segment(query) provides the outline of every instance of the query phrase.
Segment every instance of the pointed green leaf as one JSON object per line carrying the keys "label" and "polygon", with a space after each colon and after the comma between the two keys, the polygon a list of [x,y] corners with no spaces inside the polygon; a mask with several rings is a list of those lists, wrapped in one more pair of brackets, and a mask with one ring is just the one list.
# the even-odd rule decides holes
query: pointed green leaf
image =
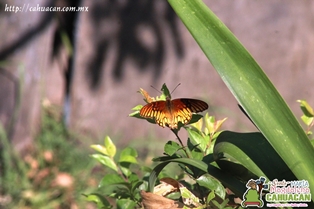
{"label": "pointed green leaf", "polygon": [[132,173],[133,172],[129,169],[131,165],[132,164],[138,164],[136,157],[137,157],[137,153],[136,150],[130,147],[126,147],[128,148],[123,149],[120,155],[119,164],[122,171],[125,176],[129,177]]}
{"label": "pointed green leaf", "polygon": [[167,98],[167,97],[171,99],[171,95],[168,88],[167,87],[165,83],[162,85],[162,86],[161,90],[164,96]]}
{"label": "pointed green leaf", "polygon": [[194,114],[196,113],[192,114],[192,118],[189,122],[188,124],[192,124],[198,122],[203,116],[200,114]]}
{"label": "pointed green leaf", "polygon": [[120,156],[120,158],[119,162],[126,162],[136,164],[138,163],[136,158],[134,156],[128,155],[124,155]]}
{"label": "pointed green leaf", "polygon": [[302,100],[297,100],[298,103],[299,101],[301,109],[304,114],[309,117],[314,117],[314,113],[313,108],[306,102],[308,101]]}
{"label": "pointed green leaf", "polygon": [[137,152],[134,148],[130,147],[126,147],[126,148],[122,150],[121,155],[121,156],[125,155],[129,155],[134,157],[137,158],[138,157],[138,153]]}
{"label": "pointed green leaf", "polygon": [[132,201],[134,200],[124,199],[121,199],[117,200],[117,208],[124,209],[132,209],[136,208],[136,202]]}
{"label": "pointed green leaf", "polygon": [[193,159],[200,160],[202,160],[204,156],[204,152],[200,149],[199,145],[196,145],[192,144],[190,138],[188,138],[188,140],[187,144]]}
{"label": "pointed green leaf", "polygon": [[131,109],[136,111],[137,109],[138,111],[142,109],[141,108],[144,106],[142,105],[138,105],[133,108]]}
{"label": "pointed green leaf", "polygon": [[185,187],[180,187],[179,190],[180,188],[181,195],[183,199],[184,202],[184,199],[189,199],[189,202],[192,201],[192,204],[197,206],[201,205],[200,204],[199,198],[195,196],[192,192]]}
{"label": "pointed green leaf", "polygon": [[118,171],[117,168],[117,167],[114,161],[110,157],[99,154],[94,154],[90,156],[92,157],[102,164],[116,171]]}
{"label": "pointed green leaf", "polygon": [[125,197],[127,198],[130,197],[130,183],[126,182],[122,179],[122,177],[117,174],[108,174],[104,176],[99,185],[99,188],[103,195],[108,195],[108,196],[120,198]]}
{"label": "pointed green leaf", "polygon": [[119,162],[120,168],[123,174],[127,177],[129,177],[132,173],[133,172],[129,169],[131,164],[132,163],[124,162]]}
{"label": "pointed green leaf", "polygon": [[165,145],[164,147],[164,151],[167,155],[171,156],[177,152],[179,150],[183,148],[176,142],[172,141],[168,141]]}
{"label": "pointed green leaf", "polygon": [[314,117],[309,117],[305,115],[304,115],[302,116],[301,117],[302,121],[308,126],[309,126],[313,123]]}
{"label": "pointed green leaf", "polygon": [[131,109],[135,111],[131,113],[130,112],[129,117],[133,117],[141,119],[143,119],[140,115],[139,113],[141,109],[143,106],[144,105],[138,105],[135,107]]}
{"label": "pointed green leaf", "polygon": [[121,183],[124,183],[125,182],[123,178],[120,175],[116,174],[108,174],[104,176],[99,185],[99,187],[105,187],[109,185]]}
{"label": "pointed green leaf", "polygon": [[215,194],[214,191],[211,191],[208,195],[206,201],[207,204],[209,204],[211,200],[213,200],[215,198]]}
{"label": "pointed green leaf", "polygon": [[225,196],[226,194],[224,186],[215,178],[209,175],[209,174],[205,174],[196,179],[197,183],[201,186],[203,186],[211,190],[211,191],[215,191],[215,195],[216,193],[221,199],[225,199]]}
{"label": "pointed green leaf", "polygon": [[206,128],[208,129],[209,133],[211,133],[215,132],[214,124],[215,122],[215,117],[213,116],[205,115],[204,119]]}
{"label": "pointed green leaf", "polygon": [[113,158],[115,156],[116,152],[116,147],[112,141],[109,136],[106,136],[104,142],[104,144],[107,149],[108,155]]}
{"label": "pointed green leaf", "polygon": [[103,194],[95,193],[90,193],[92,194],[84,195],[85,196],[87,201],[96,203],[98,208],[112,208],[112,207],[109,202],[104,196]]}
{"label": "pointed green leaf", "polygon": [[92,145],[90,147],[95,150],[103,154],[108,156],[109,155],[106,147],[102,145],[96,144]]}
{"label": "pointed green leaf", "polygon": [[189,127],[185,129],[189,132],[188,133],[189,137],[192,143],[192,144],[197,145],[198,145],[198,147],[203,151],[201,152],[205,152],[208,141],[206,141],[206,137],[203,135],[204,134],[195,128],[193,127]]}

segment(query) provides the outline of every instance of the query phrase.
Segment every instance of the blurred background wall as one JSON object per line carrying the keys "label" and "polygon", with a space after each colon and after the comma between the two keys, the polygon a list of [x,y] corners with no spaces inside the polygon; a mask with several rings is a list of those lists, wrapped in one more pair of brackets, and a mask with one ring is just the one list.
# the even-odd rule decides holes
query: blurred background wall
{"label": "blurred background wall", "polygon": [[[121,144],[136,143],[147,138],[160,139],[174,139],[170,131],[137,119],[128,117],[132,107],[144,103],[141,95],[136,92],[142,87],[153,96],[160,95],[150,85],[159,89],[165,82],[171,91],[179,82],[181,86],[172,94],[173,98],[184,97],[198,98],[210,103],[209,113],[219,119],[229,117],[223,128],[235,131],[257,131],[237,107],[237,103],[192,37],[165,0],[97,0],[93,1],[49,0],[35,0],[26,2],[18,0],[1,0],[0,5],[0,121],[8,136],[18,150],[30,147],[40,127],[42,104],[58,106],[69,129],[81,136],[96,140],[102,139],[106,135],[110,135]],[[314,1],[289,1],[285,0],[251,1],[205,0],[206,5],[226,24],[257,61],[291,108],[298,118],[301,114],[296,99],[305,99],[314,106],[314,97],[312,88],[314,77],[313,71],[314,65]],[[23,7],[27,3],[29,7],[44,6],[84,6],[89,11],[75,12],[14,12],[6,11],[7,6],[16,6]]]}

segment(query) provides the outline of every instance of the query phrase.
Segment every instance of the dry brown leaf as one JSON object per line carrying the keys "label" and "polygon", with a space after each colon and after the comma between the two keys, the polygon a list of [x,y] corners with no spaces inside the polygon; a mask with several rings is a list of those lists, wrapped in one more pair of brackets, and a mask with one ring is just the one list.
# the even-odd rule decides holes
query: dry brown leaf
{"label": "dry brown leaf", "polygon": [[147,103],[150,103],[154,101],[154,99],[153,98],[149,96],[148,92],[141,88],[140,87],[140,91],[139,92],[143,95],[144,99]]}
{"label": "dry brown leaf", "polygon": [[142,199],[142,203],[145,209],[179,209],[184,207],[183,203],[177,201],[171,200],[167,198],[161,196],[148,192],[142,190],[140,193],[141,193]]}
{"label": "dry brown leaf", "polygon": [[164,178],[160,179],[160,181],[162,183],[154,187],[154,194],[161,195],[159,196],[164,196],[164,197],[174,192],[178,192],[179,190],[179,182],[171,178]]}

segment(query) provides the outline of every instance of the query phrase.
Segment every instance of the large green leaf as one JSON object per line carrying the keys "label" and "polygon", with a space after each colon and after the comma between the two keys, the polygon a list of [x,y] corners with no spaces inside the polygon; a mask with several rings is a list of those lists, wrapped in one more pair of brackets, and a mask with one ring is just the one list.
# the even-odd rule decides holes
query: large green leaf
{"label": "large green leaf", "polygon": [[270,180],[276,179],[294,180],[296,178],[288,167],[261,133],[239,133],[227,131],[223,131],[217,138],[214,149],[214,157],[218,165],[223,169],[243,180],[247,181],[252,178],[258,179],[262,175]]}
{"label": "large green leaf", "polygon": [[230,31],[201,0],[168,0],[171,5],[188,29],[203,51],[244,110],[283,160],[296,176],[300,180],[304,179],[309,181],[312,197],[314,194],[314,150],[302,128],[278,92],[259,66],[247,51]]}
{"label": "large green leaf", "polygon": [[88,195],[83,194],[86,198],[87,201],[93,202],[97,204],[98,208],[112,208],[112,207],[109,202],[104,196],[103,194],[96,193],[92,193],[90,194],[86,194]]}

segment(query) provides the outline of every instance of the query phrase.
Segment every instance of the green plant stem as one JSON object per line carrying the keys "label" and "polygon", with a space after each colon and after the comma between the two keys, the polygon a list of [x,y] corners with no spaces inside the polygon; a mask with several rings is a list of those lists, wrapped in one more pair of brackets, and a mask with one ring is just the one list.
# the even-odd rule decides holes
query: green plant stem
{"label": "green plant stem", "polygon": [[186,148],[183,144],[179,136],[178,135],[178,130],[176,129],[171,129],[171,130],[175,135],[180,143],[184,152],[185,152],[187,157],[190,158],[191,158],[189,154],[186,149]]}

